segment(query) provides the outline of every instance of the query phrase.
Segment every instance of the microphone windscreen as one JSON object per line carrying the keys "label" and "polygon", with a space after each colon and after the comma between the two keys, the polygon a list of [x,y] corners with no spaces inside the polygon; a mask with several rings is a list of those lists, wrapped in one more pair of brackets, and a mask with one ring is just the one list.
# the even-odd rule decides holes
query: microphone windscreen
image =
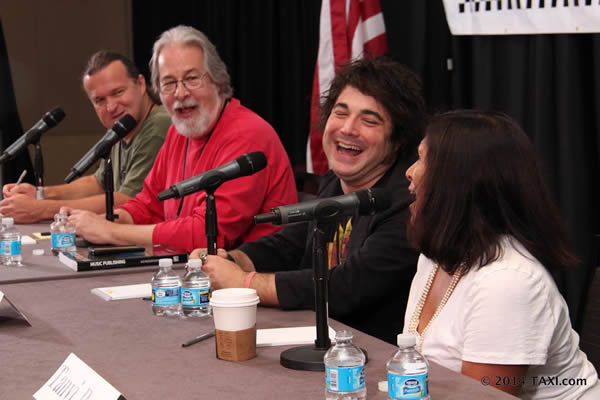
{"label": "microphone windscreen", "polygon": [[49,128],[55,127],[55,126],[63,120],[65,116],[65,112],[59,107],[57,107],[52,110],[48,112],[43,116],[43,120]]}
{"label": "microphone windscreen", "polygon": [[157,197],[159,201],[163,201],[172,197],[173,197],[173,189],[172,191],[171,187],[160,192],[157,196]]}
{"label": "microphone windscreen", "polygon": [[125,114],[113,125],[112,130],[121,138],[125,137],[137,124],[136,120],[129,114]]}
{"label": "microphone windscreen", "polygon": [[355,193],[359,201],[359,215],[370,215],[383,210],[389,208],[391,202],[389,196],[388,192],[384,189],[380,188],[372,188],[374,189],[360,190]]}
{"label": "microphone windscreen", "polygon": [[237,162],[239,166],[240,170],[240,176],[245,176],[253,174],[261,170],[266,167],[267,163],[266,157],[262,151],[247,153],[237,158]]}

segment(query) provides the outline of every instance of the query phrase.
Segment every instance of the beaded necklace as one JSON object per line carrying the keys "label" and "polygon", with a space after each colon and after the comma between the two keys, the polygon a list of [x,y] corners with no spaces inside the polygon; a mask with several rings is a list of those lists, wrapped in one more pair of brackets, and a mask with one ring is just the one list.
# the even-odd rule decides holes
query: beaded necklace
{"label": "beaded necklace", "polygon": [[462,268],[458,270],[453,274],[452,279],[443,297],[430,320],[420,334],[418,333],[417,328],[419,324],[422,311],[435,277],[439,269],[439,265],[435,265],[425,285],[421,296],[409,322],[408,333],[411,333],[415,335],[417,339],[417,348],[420,352],[422,349],[423,339],[426,332],[432,323],[440,313],[449,299],[455,288],[463,275]]}

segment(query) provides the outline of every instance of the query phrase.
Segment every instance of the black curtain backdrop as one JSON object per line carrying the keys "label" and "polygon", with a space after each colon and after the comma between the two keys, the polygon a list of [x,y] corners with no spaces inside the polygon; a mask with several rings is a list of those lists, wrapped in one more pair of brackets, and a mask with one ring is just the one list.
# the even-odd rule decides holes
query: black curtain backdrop
{"label": "black curtain backdrop", "polygon": [[[600,232],[600,216],[595,206],[598,202],[600,136],[600,116],[597,111],[600,101],[600,34],[492,36],[451,36],[441,0],[411,1],[381,0],[387,29],[390,56],[414,70],[423,79],[425,96],[432,112],[463,108],[493,109],[505,112],[518,120],[532,139],[546,168],[548,180],[567,222],[574,246],[586,267],[555,277],[569,305],[574,326],[580,330],[587,289],[593,273],[593,232]],[[235,94],[244,104],[258,113],[275,127],[294,165],[304,164],[309,118],[310,93],[318,47],[320,0],[266,0],[172,1],[168,3],[133,0],[133,24],[135,60],[146,72],[152,45],[162,31],[179,24],[192,25],[206,33],[216,45],[232,76]]]}
{"label": "black curtain backdrop", "polygon": [[[15,95],[12,82],[8,54],[3,32],[1,20],[0,23],[0,150],[4,150],[22,135],[23,131],[17,109]],[[28,170],[27,178],[24,181],[32,183],[34,175],[31,161],[27,152],[23,152],[14,159],[0,166],[0,184],[15,182],[24,169]]]}

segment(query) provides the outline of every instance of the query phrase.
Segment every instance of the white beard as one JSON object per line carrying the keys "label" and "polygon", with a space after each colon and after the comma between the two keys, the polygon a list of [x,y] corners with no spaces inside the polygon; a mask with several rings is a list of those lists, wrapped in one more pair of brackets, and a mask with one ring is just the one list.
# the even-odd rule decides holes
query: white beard
{"label": "white beard", "polygon": [[[190,138],[198,138],[208,133],[208,131],[212,124],[215,123],[218,116],[220,102],[218,101],[214,103],[214,107],[211,109],[203,109],[198,101],[190,98],[182,102],[175,101],[172,107],[175,109],[181,107],[189,107],[198,106],[198,116],[191,118],[180,118],[175,114],[171,115],[172,121],[179,133],[183,136]],[[215,95],[218,99],[216,92]]]}

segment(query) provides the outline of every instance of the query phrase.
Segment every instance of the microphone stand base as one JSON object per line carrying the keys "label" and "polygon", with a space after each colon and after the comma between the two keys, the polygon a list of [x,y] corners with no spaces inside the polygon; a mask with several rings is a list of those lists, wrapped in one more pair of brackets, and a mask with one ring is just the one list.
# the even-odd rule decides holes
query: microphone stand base
{"label": "microphone stand base", "polygon": [[[325,371],[324,356],[328,349],[323,350],[314,348],[314,345],[307,345],[305,346],[300,346],[291,348],[284,351],[280,354],[280,364],[285,367],[290,369],[312,371]],[[367,349],[360,348],[365,356],[365,364],[367,364],[369,360]]]}
{"label": "microphone stand base", "polygon": [[324,356],[328,349],[317,349],[312,345],[307,345],[305,346],[300,346],[291,348],[284,351],[280,354],[280,364],[286,368],[298,370],[317,371],[325,371],[324,360]]}

